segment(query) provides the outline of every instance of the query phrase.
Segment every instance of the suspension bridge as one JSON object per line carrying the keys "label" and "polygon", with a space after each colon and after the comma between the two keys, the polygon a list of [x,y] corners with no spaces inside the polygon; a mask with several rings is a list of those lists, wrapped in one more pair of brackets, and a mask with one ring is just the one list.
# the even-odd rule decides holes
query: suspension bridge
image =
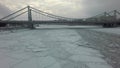
{"label": "suspension bridge", "polygon": [[[14,25],[18,24],[16,25],[27,25],[27,27],[32,29],[36,27],[33,25],[38,24],[57,24],[62,25],[60,24],[65,25],[100,25],[104,27],[114,27],[120,25],[120,20],[119,15],[120,17],[120,12],[116,10],[114,10],[110,12],[105,12],[101,14],[88,18],[80,19],[70,18],[59,16],[49,13],[42,11],[38,9],[34,8],[30,6],[26,6],[28,7],[25,7],[11,14],[0,19],[0,24],[3,25],[1,24],[5,25],[4,24]],[[16,18],[24,14],[27,13],[27,20],[13,20]],[[32,18],[34,18],[32,14],[35,13],[37,14],[35,15],[43,16],[45,17],[38,17],[40,18],[35,20]],[[46,17],[48,18],[45,18]],[[50,20],[47,20],[48,19]]]}

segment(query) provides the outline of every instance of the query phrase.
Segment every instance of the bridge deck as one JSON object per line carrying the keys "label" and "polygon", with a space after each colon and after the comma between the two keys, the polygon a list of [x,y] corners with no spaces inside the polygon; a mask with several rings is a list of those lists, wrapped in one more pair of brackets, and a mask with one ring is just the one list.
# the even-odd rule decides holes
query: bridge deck
{"label": "bridge deck", "polygon": [[66,24],[70,25],[69,24],[73,25],[71,24],[76,25],[74,24],[79,25],[97,25],[110,24],[120,24],[120,21],[106,22],[91,22],[81,21],[83,22],[75,21],[0,21],[0,23],[13,24],[65,24],[68,25]]}

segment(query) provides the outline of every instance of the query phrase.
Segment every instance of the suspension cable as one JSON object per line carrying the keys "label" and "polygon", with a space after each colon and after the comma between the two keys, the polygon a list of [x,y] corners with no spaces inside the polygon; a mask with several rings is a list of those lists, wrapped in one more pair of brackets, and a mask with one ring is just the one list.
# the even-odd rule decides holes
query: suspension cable
{"label": "suspension cable", "polygon": [[36,11],[35,10],[31,10],[34,12],[40,14],[44,16],[47,16],[51,18],[59,19],[60,20],[59,18],[54,17],[47,15],[44,14]]}
{"label": "suspension cable", "polygon": [[7,20],[8,21],[9,21],[23,14],[27,12],[26,10],[25,12],[23,12]]}
{"label": "suspension cable", "polygon": [[1,20],[2,20],[11,16],[27,8],[26,6],[25,8],[23,8],[11,14],[0,19]]}
{"label": "suspension cable", "polygon": [[31,7],[33,9],[40,12],[51,16],[60,18],[65,19],[72,19],[74,18],[70,18],[59,16],[55,15],[45,12],[42,11],[38,9]]}

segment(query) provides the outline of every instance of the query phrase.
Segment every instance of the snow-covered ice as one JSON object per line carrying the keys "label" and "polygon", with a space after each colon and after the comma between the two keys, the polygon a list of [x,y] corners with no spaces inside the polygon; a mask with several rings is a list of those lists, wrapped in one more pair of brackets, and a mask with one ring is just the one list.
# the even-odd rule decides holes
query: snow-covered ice
{"label": "snow-covered ice", "polygon": [[54,29],[61,28],[86,28],[84,29],[89,28],[98,28],[102,26],[98,26],[90,25],[92,26],[86,25],[77,25],[73,26],[65,25],[41,25],[38,27],[35,28],[42,28],[40,29],[44,28],[42,29],[49,28],[49,29],[52,28],[50,29],[56,28]]}
{"label": "snow-covered ice", "polygon": [[7,34],[0,34],[0,68],[112,68],[111,65],[107,64],[107,63],[103,58],[102,60],[103,55],[101,55],[99,51],[94,49],[81,46],[78,46],[78,44],[83,45],[87,45],[87,41],[84,40],[76,31],[69,29],[62,29],[56,30],[58,29],[50,30],[41,30],[37,29],[39,30],[31,30],[20,32],[11,33]]}
{"label": "snow-covered ice", "polygon": [[113,34],[115,34],[120,35],[120,28],[118,27],[116,28],[103,28],[93,29],[89,29],[92,30],[102,32]]}

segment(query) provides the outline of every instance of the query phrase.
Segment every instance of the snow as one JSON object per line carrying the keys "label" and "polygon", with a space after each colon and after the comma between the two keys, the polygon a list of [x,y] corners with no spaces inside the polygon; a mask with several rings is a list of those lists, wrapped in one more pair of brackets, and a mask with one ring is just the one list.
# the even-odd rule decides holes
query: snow
{"label": "snow", "polygon": [[116,27],[118,28],[103,28],[93,29],[89,29],[92,30],[102,32],[113,34],[115,34],[120,35],[120,27]]}
{"label": "snow", "polygon": [[39,30],[29,30],[21,32],[15,32],[7,34],[0,34],[0,68],[112,68],[111,65],[107,64],[107,62],[101,57],[105,57],[102,55],[101,55],[99,51],[94,49],[81,46],[78,46],[78,44],[81,45],[86,45],[89,43],[83,39],[75,30],[69,29],[61,29],[47,30],[43,30],[37,29]]}
{"label": "snow", "polygon": [[44,28],[49,29],[47,28],[52,29],[56,28],[54,29],[61,28],[73,28],[84,29],[88,29],[102,32],[109,33],[116,34],[120,35],[120,27],[110,28],[104,28],[100,26],[96,26],[90,25],[92,26],[87,25],[89,26],[84,25],[76,26],[71,26],[67,25],[69,26],[65,25],[48,25],[50,26],[46,25],[41,25],[38,27],[36,28],[46,29]]}
{"label": "snow", "polygon": [[42,28],[40,29],[44,28],[42,29],[48,28],[46,29],[50,28],[48,29],[54,29],[55,27],[55,29],[59,28],[57,29],[62,28],[86,28],[84,29],[89,28],[99,28],[101,26],[97,26],[91,25],[92,26],[87,25],[89,26],[85,25],[79,25],[81,26],[77,25],[73,26],[65,25],[41,25],[38,27],[35,28]]}

